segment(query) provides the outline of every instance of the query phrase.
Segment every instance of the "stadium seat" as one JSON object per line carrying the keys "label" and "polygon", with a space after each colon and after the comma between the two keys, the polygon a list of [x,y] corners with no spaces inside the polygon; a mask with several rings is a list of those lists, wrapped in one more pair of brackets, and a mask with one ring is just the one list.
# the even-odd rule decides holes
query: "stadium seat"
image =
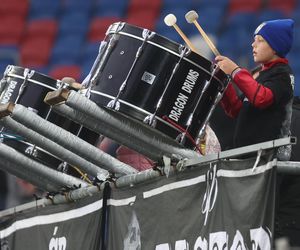
{"label": "stadium seat", "polygon": [[262,0],[251,0],[253,1],[245,0],[229,0],[229,7],[228,12],[229,10],[229,15],[231,15],[237,12],[256,12],[262,9]]}
{"label": "stadium seat", "polygon": [[212,7],[220,9],[227,12],[227,10],[229,2],[228,0],[204,0],[200,1],[193,1],[193,9],[199,10],[201,14],[202,11],[201,10],[208,7]]}
{"label": "stadium seat", "polygon": [[85,36],[88,30],[90,19],[90,18],[89,14],[85,12],[79,11],[78,10],[69,12],[65,10],[59,21],[59,34],[57,35],[62,35],[71,34],[75,33],[82,36]]}
{"label": "stadium seat", "polygon": [[24,0],[20,1],[16,0],[1,0],[0,9],[0,13],[1,17],[4,15],[10,14],[11,16],[12,12],[14,16],[23,17],[21,18],[26,18],[27,16],[28,11],[29,7],[29,0]]}
{"label": "stadium seat", "polygon": [[100,42],[96,42],[92,43],[87,43],[84,47],[84,49],[81,61],[82,61],[81,66],[82,71],[81,74],[81,80],[82,80],[87,76],[91,69],[98,54],[99,50]]}
{"label": "stadium seat", "polygon": [[[223,25],[223,28],[228,29],[244,29],[248,31],[246,32],[252,33],[254,32],[256,28],[259,24],[257,20],[257,14],[252,12],[236,12],[229,16],[228,16]],[[251,37],[248,38],[251,39]],[[225,27],[224,25],[225,23]]]}
{"label": "stadium seat", "polygon": [[51,41],[53,42],[55,38],[57,33],[58,27],[57,21],[53,19],[38,19],[30,21],[27,24],[26,32],[25,33],[25,37],[28,39],[33,39],[38,37],[42,37],[47,38]]}
{"label": "stadium seat", "polygon": [[[146,10],[157,13],[160,11],[163,4],[162,0],[154,0],[150,1],[146,0],[129,0],[128,13],[130,15],[131,15],[137,10],[142,10],[148,11]],[[186,3],[185,4],[186,6]]]}
{"label": "stadium seat", "polygon": [[289,16],[282,11],[280,10],[276,10],[266,9],[259,12],[257,18],[258,23],[261,23],[265,21],[276,19],[281,19],[286,18]]}
{"label": "stadium seat", "polygon": [[88,41],[91,42],[99,42],[103,40],[105,36],[105,34],[110,25],[116,22],[122,21],[117,17],[95,17],[91,20],[88,33]]}
{"label": "stadium seat", "polygon": [[75,79],[75,80],[79,82],[80,80],[81,74],[81,70],[79,66],[77,65],[71,64],[73,65],[54,65],[49,71],[49,76],[50,76],[56,79],[61,79],[65,77],[71,77]]}
{"label": "stadium seat", "polygon": [[63,1],[51,0],[42,0],[44,1],[38,0],[30,0],[29,17],[29,19],[35,19],[52,18],[56,18],[60,12],[61,8],[61,2]]}
{"label": "stadium seat", "polygon": [[141,10],[134,12],[134,14],[128,15],[126,21],[127,23],[151,30],[154,30],[157,17],[157,13],[154,11],[144,10]]}
{"label": "stadium seat", "polygon": [[186,1],[178,0],[161,0],[163,9],[167,10],[173,8],[185,8],[192,9],[194,1],[195,2],[197,1],[189,0],[184,0]]}
{"label": "stadium seat", "polygon": [[295,9],[296,5],[296,0],[269,0],[268,2],[267,9],[275,10],[279,10],[283,12],[287,15],[291,14],[294,9]]}
{"label": "stadium seat", "polygon": [[19,63],[19,53],[17,49],[16,48],[12,48],[0,47],[0,78],[2,78],[5,70],[8,64],[9,65],[18,65]]}
{"label": "stadium seat", "polygon": [[114,17],[123,18],[125,17],[127,13],[129,0],[96,0],[94,12],[94,17],[100,17],[104,18],[105,17]]}
{"label": "stadium seat", "polygon": [[62,4],[64,11],[69,12],[76,12],[80,11],[84,13],[88,13],[92,10],[94,2],[93,0],[64,0],[62,3]]}
{"label": "stadium seat", "polygon": [[[199,16],[198,21],[201,26],[207,33],[216,34],[218,33],[224,21],[225,13],[226,13],[224,9],[212,6],[207,5],[207,6],[195,9]],[[193,26],[193,30],[197,30]]]}
{"label": "stadium seat", "polygon": [[67,35],[62,35],[58,37],[53,47],[50,62],[51,65],[56,64],[76,64],[79,62],[81,54],[82,47],[84,43],[85,37],[75,34],[65,34]]}
{"label": "stadium seat", "polygon": [[38,37],[34,39],[28,39],[24,41],[21,45],[20,52],[20,62],[22,66],[29,67],[44,67],[49,63],[49,59],[52,46],[52,41],[47,38],[42,37]]}
{"label": "stadium seat", "polygon": [[23,34],[25,24],[25,20],[23,16],[10,15],[10,13],[7,14],[2,16],[1,15],[0,35],[0,45],[12,45],[16,46],[18,45]]}

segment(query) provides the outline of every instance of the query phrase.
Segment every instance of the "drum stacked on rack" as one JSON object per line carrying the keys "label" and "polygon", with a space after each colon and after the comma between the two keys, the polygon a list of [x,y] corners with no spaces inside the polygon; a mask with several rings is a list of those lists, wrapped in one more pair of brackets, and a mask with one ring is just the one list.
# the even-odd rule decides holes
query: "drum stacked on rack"
{"label": "drum stacked on rack", "polygon": [[[113,112],[123,119],[130,119],[145,125],[151,131],[155,130],[172,140],[179,147],[194,151],[197,146],[197,140],[205,128],[213,111],[224,91],[227,84],[227,76],[212,63],[198,54],[179,44],[148,30],[125,23],[114,23],[109,27],[105,40],[102,44],[86,85],[85,96],[100,107]],[[70,120],[54,112],[51,107],[43,101],[48,92],[55,91],[66,87],[63,82],[29,69],[11,65],[7,67],[1,82],[0,104],[3,105],[10,102],[23,105],[44,119],[70,132],[94,145],[99,135]],[[57,169],[63,162],[54,155],[15,134],[7,128],[1,127],[2,142],[33,159],[42,163],[51,168]],[[68,174],[77,175],[70,172]]]}

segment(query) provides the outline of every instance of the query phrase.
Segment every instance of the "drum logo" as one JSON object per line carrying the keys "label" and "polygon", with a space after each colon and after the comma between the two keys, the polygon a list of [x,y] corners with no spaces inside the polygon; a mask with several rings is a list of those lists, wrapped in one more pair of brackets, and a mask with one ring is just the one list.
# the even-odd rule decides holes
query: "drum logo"
{"label": "drum logo", "polygon": [[145,71],[143,75],[142,76],[142,81],[146,82],[147,83],[152,85],[154,81],[156,76],[146,71]]}
{"label": "drum logo", "polygon": [[177,122],[178,122],[181,116],[190,96],[196,83],[199,76],[199,72],[192,70],[194,69],[190,69],[180,90],[181,90],[178,95],[176,99],[168,117],[173,120]]}
{"label": "drum logo", "polygon": [[3,92],[0,99],[1,100],[1,104],[5,104],[9,102],[12,95],[17,85],[17,82],[15,81],[11,81],[8,86],[6,90],[6,91]]}

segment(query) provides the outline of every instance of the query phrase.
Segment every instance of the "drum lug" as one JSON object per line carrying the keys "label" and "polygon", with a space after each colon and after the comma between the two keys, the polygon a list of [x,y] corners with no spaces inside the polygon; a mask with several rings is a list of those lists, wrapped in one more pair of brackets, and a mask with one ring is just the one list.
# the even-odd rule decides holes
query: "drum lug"
{"label": "drum lug", "polygon": [[152,114],[147,116],[146,116],[143,121],[144,123],[149,125],[153,127],[156,127],[157,121],[154,114]]}
{"label": "drum lug", "polygon": [[59,164],[57,168],[57,170],[63,173],[67,173],[68,171],[69,166],[68,165],[66,162],[63,162]]}
{"label": "drum lug", "polygon": [[176,138],[175,140],[181,144],[184,144],[186,140],[186,136],[185,133],[180,133]]}
{"label": "drum lug", "polygon": [[151,32],[151,31],[147,29],[143,29],[142,36],[144,40],[148,40],[152,38],[156,33],[155,32]]}
{"label": "drum lug", "polygon": [[125,24],[125,22],[119,22],[111,24],[105,34],[106,35],[110,34],[111,33],[117,33],[121,30],[122,30]]}
{"label": "drum lug", "polygon": [[4,75],[5,78],[13,69],[13,65],[8,65],[5,70]]}
{"label": "drum lug", "polygon": [[119,110],[120,108],[120,102],[115,99],[113,100],[111,100],[107,105],[107,107],[115,110]]}
{"label": "drum lug", "polygon": [[35,146],[30,146],[26,148],[25,153],[31,156],[36,157],[37,157],[37,150]]}
{"label": "drum lug", "polygon": [[27,81],[28,78],[30,78],[34,75],[35,71],[33,70],[29,70],[31,69],[26,68],[23,73],[23,75]]}

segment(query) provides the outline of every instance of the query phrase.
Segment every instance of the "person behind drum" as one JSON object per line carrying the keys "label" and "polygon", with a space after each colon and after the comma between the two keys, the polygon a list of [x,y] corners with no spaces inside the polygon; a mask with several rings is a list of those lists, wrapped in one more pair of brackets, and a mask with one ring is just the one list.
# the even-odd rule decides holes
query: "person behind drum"
{"label": "person behind drum", "polygon": [[[235,130],[234,141],[234,147],[240,147],[289,136],[292,108],[294,77],[286,56],[292,47],[293,39],[293,31],[294,21],[290,19],[278,19],[264,22],[258,26],[254,33],[254,40],[252,44],[254,62],[260,64],[252,73],[247,70],[239,66],[227,57],[220,55],[215,58],[217,65],[227,74],[231,75],[232,81],[228,86],[220,103],[228,116],[237,118],[237,126]],[[285,147],[285,149],[278,152],[277,157],[281,160],[288,160],[290,156],[290,148]],[[234,83],[242,93],[240,97],[234,87]]]}

